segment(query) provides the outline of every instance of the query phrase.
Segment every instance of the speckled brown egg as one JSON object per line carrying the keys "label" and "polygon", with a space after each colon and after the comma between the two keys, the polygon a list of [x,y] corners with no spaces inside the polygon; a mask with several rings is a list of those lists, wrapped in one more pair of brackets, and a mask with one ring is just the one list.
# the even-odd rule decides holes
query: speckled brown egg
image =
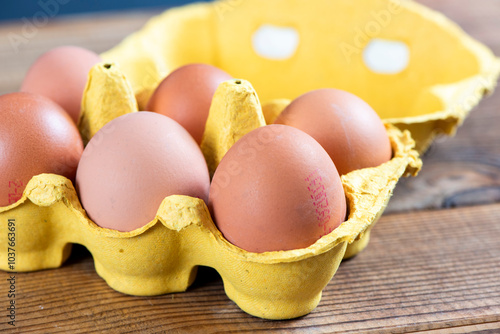
{"label": "speckled brown egg", "polygon": [[100,57],[92,51],[76,46],[63,46],[52,49],[40,56],[32,65],[28,71],[24,79],[20,91],[35,93],[48,97],[60,105],[71,117],[76,124],[80,115],[82,97],[87,81],[89,71],[93,66],[101,61]]}
{"label": "speckled brown egg", "polygon": [[176,122],[166,116],[150,112],[139,112],[123,115],[109,122],[92,137],[85,149],[77,171],[76,183],[81,202],[89,217],[99,226],[120,231],[130,231],[141,227],[153,220],[164,198],[171,195],[184,195],[200,198],[207,202],[210,182],[207,164],[199,147],[186,130]]}
{"label": "speckled brown egg", "polygon": [[293,100],[277,118],[274,124],[283,124],[291,126],[306,132],[319,142],[328,153],[339,171],[340,175],[346,174],[351,171],[369,167],[375,167],[390,160],[392,156],[392,148],[385,127],[377,113],[362,99],[346,91],[335,89],[319,89],[304,94]]}
{"label": "speckled brown egg", "polygon": [[146,110],[156,112],[167,116],[173,119],[183,126],[193,137],[199,145],[201,142],[205,126],[213,96],[219,84],[232,78],[229,74],[218,68],[207,64],[188,64],[177,69],[168,75],[159,85],[151,97],[147,105]]}
{"label": "speckled brown egg", "polygon": [[269,125],[252,131],[244,136],[228,151],[215,171],[210,189],[209,205],[217,227],[229,242],[247,251],[258,252],[289,250],[307,247],[336,228],[344,221],[346,213],[346,200],[340,178],[334,164],[325,151],[312,137],[297,129],[283,125]]}
{"label": "speckled brown egg", "polygon": [[77,165],[83,150],[83,144],[78,131],[74,123],[63,109],[54,102],[45,97],[29,93],[12,93],[0,96],[0,206],[6,206],[14,203],[21,198],[22,193],[28,182],[33,176],[43,173],[52,173],[64,176],[74,181]]}

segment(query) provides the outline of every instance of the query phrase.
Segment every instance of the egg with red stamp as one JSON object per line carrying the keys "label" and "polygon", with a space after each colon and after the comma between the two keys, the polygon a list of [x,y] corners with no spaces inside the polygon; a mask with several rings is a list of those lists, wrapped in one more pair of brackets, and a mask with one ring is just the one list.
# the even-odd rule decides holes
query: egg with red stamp
{"label": "egg with red stamp", "polygon": [[225,155],[215,171],[210,189],[209,204],[216,225],[226,239],[231,243],[247,251],[260,253],[270,251],[290,250],[308,247],[336,228],[346,219],[346,200],[340,178],[334,164],[325,151],[312,137],[297,129],[283,125],[267,125],[250,132],[237,141]]}
{"label": "egg with red stamp", "polygon": [[83,150],[83,143],[77,128],[67,113],[58,105],[48,98],[35,94],[18,92],[0,96],[0,206],[11,205],[20,199],[27,184],[32,177],[44,173],[51,173],[64,176],[73,181],[75,177],[77,166]]}
{"label": "egg with red stamp", "polygon": [[163,199],[171,195],[183,195],[200,198],[207,202],[210,182],[208,168],[200,148],[186,130],[176,122],[166,116],[150,112],[137,112],[124,115],[114,119],[101,128],[91,139],[85,149],[78,167],[76,179],[77,190],[83,207],[92,221],[101,227],[121,231],[130,231],[140,228],[154,219]]}
{"label": "egg with red stamp", "polygon": [[89,71],[93,66],[101,61],[100,56],[93,52],[84,48],[73,46],[61,46],[48,51],[40,56],[32,65],[29,69],[22,83],[20,90],[24,92],[29,92],[39,94],[48,97],[61,106],[71,117],[76,124],[80,116],[82,96],[87,83]]}
{"label": "egg with red stamp", "polygon": [[301,95],[290,103],[277,118],[274,123],[288,125],[306,132],[321,144],[334,162],[340,174],[343,175],[355,170],[370,167],[376,167],[390,160],[392,156],[392,147],[384,125],[377,113],[363,100],[355,95],[339,89],[319,89]]}
{"label": "egg with red stamp", "polygon": [[193,137],[199,145],[201,143],[213,96],[219,84],[232,78],[229,74],[218,68],[207,64],[187,64],[175,70],[166,77],[158,86],[151,97],[146,107],[146,110],[156,112],[172,118],[185,128]]}

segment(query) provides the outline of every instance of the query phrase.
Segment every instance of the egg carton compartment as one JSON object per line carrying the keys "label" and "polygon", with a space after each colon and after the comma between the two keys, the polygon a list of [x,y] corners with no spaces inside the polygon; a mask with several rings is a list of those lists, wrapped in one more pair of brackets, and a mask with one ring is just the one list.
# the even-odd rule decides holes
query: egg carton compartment
{"label": "egg carton compartment", "polygon": [[[219,87],[212,103],[202,146],[209,168],[213,172],[222,157],[236,140],[253,129],[271,122],[292,99],[301,93],[325,86],[347,90],[367,100],[385,121],[393,152],[392,160],[378,167],[358,170],[342,176],[349,212],[348,220],[307,248],[276,252],[256,253],[247,252],[227,242],[217,229],[203,200],[184,196],[170,196],[163,201],[154,220],[141,228],[130,232],[120,232],[99,227],[86,216],[70,180],[58,175],[44,174],[32,178],[19,201],[7,207],[0,208],[0,223],[6,232],[10,221],[15,220],[17,237],[16,250],[16,271],[29,271],[60,267],[70,253],[72,244],[81,244],[88,248],[94,259],[96,271],[114,290],[133,295],[156,295],[186,290],[193,281],[199,265],[212,267],[220,273],[227,296],[248,314],[268,319],[287,319],[304,315],[312,311],[320,301],[322,290],[334,275],[342,259],[355,255],[366,247],[371,230],[382,213],[398,180],[404,175],[415,175],[421,167],[418,151],[423,151],[437,133],[452,133],[482,96],[493,89],[500,70],[500,63],[488,49],[471,39],[444,17],[410,1],[341,1],[317,2],[248,0],[243,2],[225,1],[194,4],[169,10],[153,19],[142,29],[102,56],[107,62],[98,65],[91,71],[83,99],[79,128],[86,142],[108,121],[121,115],[141,110],[162,78],[181,65],[196,62],[213,64],[242,79],[228,81]],[[366,64],[364,55],[373,37],[386,41],[398,41],[408,46],[409,62],[396,73],[378,73]],[[273,53],[268,53],[259,40],[261,34],[294,42]],[[383,27],[374,37],[365,31],[371,21]],[[0,253],[0,269],[8,270],[8,253],[4,249]],[[431,60],[429,50],[439,50],[450,56]],[[0,242],[8,244],[8,233],[0,234]],[[388,21],[380,21],[384,14]]]}

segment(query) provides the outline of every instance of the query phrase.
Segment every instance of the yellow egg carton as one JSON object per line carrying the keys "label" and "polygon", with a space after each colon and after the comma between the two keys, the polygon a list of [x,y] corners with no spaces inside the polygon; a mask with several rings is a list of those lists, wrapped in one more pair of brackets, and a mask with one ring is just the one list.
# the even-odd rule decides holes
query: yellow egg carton
{"label": "yellow egg carton", "polygon": [[[197,267],[201,265],[215,268],[221,275],[227,295],[245,311],[256,316],[271,319],[293,318],[309,313],[319,303],[321,292],[334,274],[343,258],[354,255],[366,246],[371,228],[382,212],[398,179],[405,174],[415,174],[422,165],[409,134],[387,124],[387,129],[395,156],[382,166],[352,172],[342,178],[349,207],[349,219],[338,228],[307,248],[288,251],[257,253],[247,252],[227,242],[217,229],[203,200],[186,196],[174,195],[164,199],[154,220],[141,228],[130,232],[121,232],[100,227],[90,220],[82,207],[72,183],[61,175],[43,174],[32,177],[19,201],[7,207],[0,208],[0,221],[6,232],[0,236],[0,243],[7,245],[11,243],[15,253],[15,265],[9,266],[9,252],[0,252],[0,268],[4,270],[29,271],[60,267],[70,254],[72,244],[83,244],[93,256],[97,273],[115,290],[132,295],[157,295],[186,290],[195,278]],[[212,173],[224,155],[236,140],[250,131],[266,124],[258,96],[250,83],[242,78],[222,82],[214,96],[201,145]],[[82,104],[82,115],[79,122],[80,131],[85,139],[105,135],[97,131],[108,121],[120,115],[137,111],[137,104],[129,83],[116,64],[104,63],[95,66],[90,73]],[[7,231],[10,226],[14,228],[10,235]]]}
{"label": "yellow egg carton", "polygon": [[[244,78],[252,83],[263,105],[280,105],[283,99],[289,100],[313,89],[331,87],[346,90],[360,97],[370,104],[384,120],[401,128],[410,130],[420,152],[425,150],[437,134],[454,134],[469,112],[485,94],[493,90],[500,72],[500,62],[488,48],[468,36],[455,24],[441,14],[409,0],[333,0],[329,1],[273,0],[229,0],[194,4],[169,10],[151,20],[139,31],[129,36],[120,44],[102,55],[105,60],[118,62],[131,82],[140,107],[144,108],[155,87],[172,70],[182,65],[195,62],[213,64],[237,78]],[[390,67],[381,70],[376,64],[388,59]]]}
{"label": "yellow egg carton", "polygon": [[[62,176],[43,174],[32,178],[19,201],[9,206],[0,208],[0,243],[12,247],[0,251],[0,270],[29,271],[60,267],[69,256],[72,243],[82,244],[92,253],[97,273],[115,290],[132,295],[157,295],[186,290],[194,280],[197,266],[209,266],[220,272],[226,293],[244,312],[267,319],[287,319],[304,315],[312,311],[320,301],[322,291],[334,275],[342,259],[353,256],[366,247],[371,230],[382,213],[398,180],[404,175],[416,175],[422,165],[417,150],[424,150],[437,132],[451,133],[485,92],[493,90],[500,68],[499,62],[487,49],[471,39],[439,14],[409,1],[288,1],[241,0],[194,4],[169,10],[153,19],[142,29],[102,56],[105,61],[91,70],[83,99],[79,129],[86,143],[108,121],[123,114],[142,110],[159,81],[179,65],[195,62],[208,63],[220,67],[239,79],[229,80],[220,85],[213,99],[201,147],[212,173],[233,143],[246,133],[273,120],[295,96],[314,88],[333,87],[348,90],[364,98],[384,119],[393,150],[393,158],[382,166],[354,171],[342,177],[349,213],[348,219],[339,227],[307,248],[276,252],[256,253],[246,252],[226,241],[216,227],[204,202],[200,199],[176,195],[165,198],[153,220],[142,228],[129,232],[119,232],[99,227],[86,216],[71,182]],[[395,39],[405,42],[411,51],[407,68],[395,74],[375,74],[364,64],[364,49],[374,37],[383,40]],[[300,37],[290,57],[283,59],[283,49],[273,53],[253,50],[260,47],[257,31],[264,26],[271,35],[293,41],[294,37]],[[429,60],[429,54],[439,52],[450,57]],[[381,27],[376,36],[366,30],[377,24]],[[10,255],[15,251],[15,264],[11,267]],[[411,134],[417,138],[417,148]]]}

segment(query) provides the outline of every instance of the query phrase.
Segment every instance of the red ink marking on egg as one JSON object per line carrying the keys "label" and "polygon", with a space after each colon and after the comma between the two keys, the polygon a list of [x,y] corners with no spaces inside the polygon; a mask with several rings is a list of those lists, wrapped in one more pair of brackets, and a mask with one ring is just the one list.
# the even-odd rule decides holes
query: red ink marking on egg
{"label": "red ink marking on egg", "polygon": [[332,231],[332,229],[326,227],[331,217],[330,212],[328,208],[328,198],[325,186],[322,179],[317,170],[309,175],[305,180],[308,184],[307,190],[308,189],[315,208],[316,218],[318,222],[318,226],[323,227],[323,234],[320,236],[324,236]]}
{"label": "red ink marking on egg", "polygon": [[19,180],[15,181],[9,181],[9,186],[8,201],[9,205],[10,205],[17,202],[21,198],[23,194],[22,189],[24,189],[24,182],[23,182]]}

